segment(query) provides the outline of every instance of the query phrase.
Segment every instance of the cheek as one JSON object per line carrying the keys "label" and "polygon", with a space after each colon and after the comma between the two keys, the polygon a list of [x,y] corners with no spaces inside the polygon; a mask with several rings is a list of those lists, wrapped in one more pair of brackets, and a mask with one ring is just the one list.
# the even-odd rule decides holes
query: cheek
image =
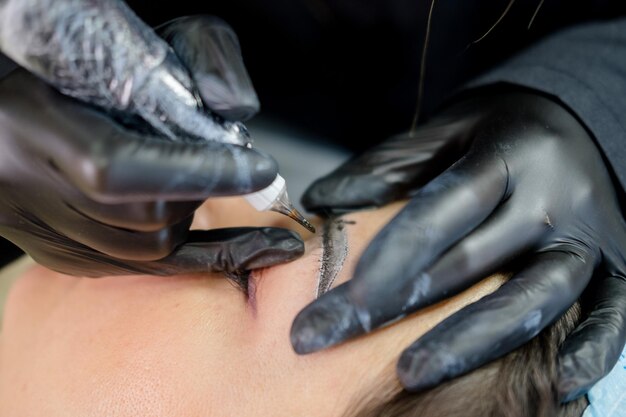
{"label": "cheek", "polygon": [[[33,274],[24,276],[15,287],[4,332],[10,342],[4,345],[0,355],[0,415],[57,415],[52,410],[63,410],[63,415],[80,416],[101,415],[134,416],[139,414],[153,416],[220,415],[216,413],[194,413],[223,400],[221,378],[232,369],[222,366],[230,351],[226,348],[243,338],[234,323],[244,323],[236,297],[242,296],[224,280],[200,279],[196,277],[156,278],[127,277],[92,280],[66,278],[40,269]],[[224,319],[212,319],[220,314]]]}
{"label": "cheek", "polygon": [[[263,403],[269,406],[270,402],[283,404],[282,415],[307,415],[320,393],[326,389],[327,381],[316,377],[316,370],[320,368],[319,358],[312,356],[298,356],[292,349],[289,336],[293,320],[302,308],[314,300],[319,260],[322,251],[317,247],[297,261],[254,272],[252,278],[255,282],[256,290],[256,307],[251,307],[251,314],[250,338],[243,349],[247,352],[243,366],[252,369],[250,381],[263,381],[258,391],[265,393]],[[298,401],[285,400],[290,398]]]}
{"label": "cheek", "polygon": [[[375,378],[388,368],[391,373],[396,363],[390,359],[400,353],[401,347],[388,336],[369,335],[366,345],[359,339],[316,354],[301,356],[296,355],[291,346],[289,335],[293,319],[307,305],[315,299],[321,252],[321,248],[317,248],[305,255],[306,259],[256,272],[254,278],[256,289],[256,307],[253,313],[249,351],[245,366],[254,367],[256,380],[266,381],[263,389],[269,398],[298,398],[299,408],[291,410],[291,415],[307,415],[313,408],[319,416],[337,416],[337,410],[344,410],[352,399],[353,394],[373,385]],[[348,229],[350,251],[345,264],[336,281],[337,285],[350,279],[357,261],[366,246],[367,240],[361,235],[360,228]]]}

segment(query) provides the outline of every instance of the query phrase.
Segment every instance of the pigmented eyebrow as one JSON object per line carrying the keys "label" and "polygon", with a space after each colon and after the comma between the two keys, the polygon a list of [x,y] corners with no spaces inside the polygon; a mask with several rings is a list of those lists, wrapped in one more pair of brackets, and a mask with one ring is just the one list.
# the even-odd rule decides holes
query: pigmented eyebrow
{"label": "pigmented eyebrow", "polygon": [[330,290],[343,266],[348,253],[348,243],[347,234],[345,228],[347,224],[354,224],[355,222],[347,221],[339,217],[331,217],[323,224],[322,247],[322,254],[320,258],[320,265],[316,293],[316,298],[318,298]]}

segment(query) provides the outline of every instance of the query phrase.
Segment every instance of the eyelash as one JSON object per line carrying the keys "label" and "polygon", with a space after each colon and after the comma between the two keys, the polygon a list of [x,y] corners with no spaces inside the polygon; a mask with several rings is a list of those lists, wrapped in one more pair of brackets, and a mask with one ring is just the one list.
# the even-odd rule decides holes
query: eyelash
{"label": "eyelash", "polygon": [[225,274],[229,281],[235,285],[236,285],[238,289],[242,290],[247,297],[248,295],[248,283],[251,274],[251,270],[242,270],[240,271],[226,272]]}

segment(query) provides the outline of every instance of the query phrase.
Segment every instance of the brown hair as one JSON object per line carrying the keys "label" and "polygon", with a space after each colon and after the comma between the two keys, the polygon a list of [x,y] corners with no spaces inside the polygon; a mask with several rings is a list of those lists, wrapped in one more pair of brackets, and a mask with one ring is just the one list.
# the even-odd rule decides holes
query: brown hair
{"label": "brown hair", "polygon": [[[567,335],[573,330],[581,315],[579,305],[575,304],[556,322],[520,348],[497,360],[469,373],[444,383],[430,390],[415,394],[402,390],[393,372],[385,372],[377,388],[355,402],[345,417],[580,417],[588,403],[584,397],[568,404],[559,404],[556,388],[557,374],[557,356],[559,347]],[[391,368],[395,370],[395,361]]]}

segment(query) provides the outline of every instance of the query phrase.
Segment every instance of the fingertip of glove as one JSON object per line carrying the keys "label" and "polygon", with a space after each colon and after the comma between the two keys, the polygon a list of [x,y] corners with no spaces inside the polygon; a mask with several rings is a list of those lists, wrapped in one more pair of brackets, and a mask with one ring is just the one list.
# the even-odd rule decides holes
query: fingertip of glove
{"label": "fingertip of glove", "polygon": [[252,84],[243,80],[236,82],[221,78],[213,74],[209,74],[195,71],[194,76],[198,90],[203,101],[211,110],[228,120],[237,121],[244,121],[249,119],[257,113],[260,109],[260,103]]}
{"label": "fingertip of glove", "polygon": [[445,363],[439,355],[427,349],[415,348],[409,348],[403,352],[398,361],[396,367],[397,375],[402,385],[407,391],[418,392],[431,388],[435,386],[444,380],[444,375],[442,371],[449,365]]}
{"label": "fingertip of glove", "polygon": [[260,239],[252,237],[249,244],[251,256],[243,266],[246,269],[256,269],[263,268],[295,260],[303,255],[305,250],[303,241],[297,233],[290,230],[277,228],[261,228],[252,233]]}
{"label": "fingertip of glove", "polygon": [[[577,399],[586,394],[590,387],[595,383],[595,379],[590,382],[589,379],[590,375],[586,373],[578,371],[571,357],[567,356],[562,356],[559,358],[558,371],[558,376],[557,389],[558,397],[561,403],[566,403]],[[577,376],[585,374],[584,378]]]}
{"label": "fingertip of glove", "polygon": [[559,380],[559,383],[557,385],[557,390],[559,401],[564,404],[575,400],[585,395],[588,391],[588,387],[582,387],[578,386],[574,380]]}
{"label": "fingertip of glove", "polygon": [[312,353],[331,347],[344,341],[349,338],[362,334],[364,331],[354,307],[345,297],[342,291],[336,292],[330,292],[306,307],[297,315],[293,322],[290,333],[291,344],[295,352],[300,355]]}
{"label": "fingertip of glove", "polygon": [[300,355],[310,354],[316,352],[332,345],[333,340],[332,333],[329,329],[332,325],[332,313],[318,305],[314,304],[301,311],[295,318],[290,331],[290,341],[295,352]]}
{"label": "fingertip of glove", "polygon": [[245,121],[253,117],[260,110],[260,106],[257,100],[257,103],[233,102],[220,105],[216,103],[209,104],[213,111],[225,119],[233,121]]}
{"label": "fingertip of glove", "polygon": [[277,228],[265,228],[264,230],[268,235],[268,240],[272,247],[290,254],[296,257],[303,255],[305,249],[304,242],[298,233],[289,229]]}
{"label": "fingertip of glove", "polygon": [[322,212],[339,213],[371,207],[379,207],[388,203],[396,197],[394,190],[385,180],[375,176],[344,176],[331,174],[316,181],[306,190],[301,200],[302,205],[308,210],[314,212]]}
{"label": "fingertip of glove", "polygon": [[213,16],[203,15],[196,15],[176,19],[158,28],[158,33],[172,46],[178,57],[190,71],[202,100],[212,111],[229,120],[247,120],[259,111],[260,106],[258,98],[244,64],[238,39],[232,28],[224,21]]}

